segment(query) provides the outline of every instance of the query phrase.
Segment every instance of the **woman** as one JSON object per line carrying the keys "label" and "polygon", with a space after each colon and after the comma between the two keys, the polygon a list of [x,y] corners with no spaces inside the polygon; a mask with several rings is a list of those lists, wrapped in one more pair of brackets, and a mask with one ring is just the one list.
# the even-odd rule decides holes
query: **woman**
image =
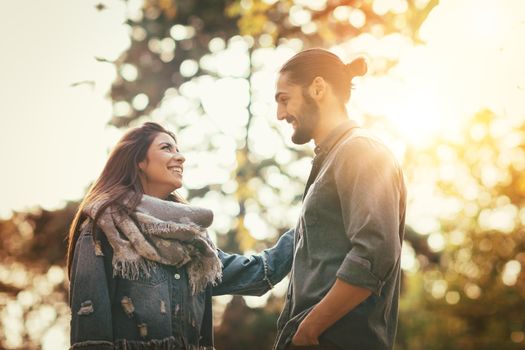
{"label": "woman", "polygon": [[179,151],[175,135],[158,124],[149,122],[124,134],[110,155],[102,172],[81,204],[70,229],[68,251],[68,269],[70,278],[71,336],[71,349],[213,349],[212,295],[227,294],[262,295],[290,271],[293,252],[293,231],[287,232],[274,247],[260,254],[247,257],[217,251],[204,229],[211,224],[212,214],[209,210],[188,205],[175,191],[182,186],[184,158]]}

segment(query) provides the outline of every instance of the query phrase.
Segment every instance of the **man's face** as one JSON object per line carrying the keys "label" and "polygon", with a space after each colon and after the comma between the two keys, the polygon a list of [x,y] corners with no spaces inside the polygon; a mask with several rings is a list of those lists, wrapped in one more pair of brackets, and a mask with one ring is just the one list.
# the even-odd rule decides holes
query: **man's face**
{"label": "man's face", "polygon": [[320,112],[317,104],[308,93],[308,89],[299,85],[290,83],[288,77],[288,73],[281,74],[277,82],[277,90],[275,97],[277,104],[277,120],[285,120],[292,125],[294,132],[292,135],[292,141],[296,144],[303,144],[309,142],[313,137],[314,132],[318,125],[320,118]]}

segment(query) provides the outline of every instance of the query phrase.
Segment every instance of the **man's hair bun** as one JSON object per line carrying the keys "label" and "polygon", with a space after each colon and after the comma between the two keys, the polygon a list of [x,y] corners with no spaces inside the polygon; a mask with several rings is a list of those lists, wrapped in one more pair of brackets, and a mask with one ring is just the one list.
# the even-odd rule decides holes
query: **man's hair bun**
{"label": "man's hair bun", "polygon": [[358,76],[362,76],[366,74],[367,70],[367,65],[366,60],[362,57],[360,57],[345,65],[348,72],[351,78]]}

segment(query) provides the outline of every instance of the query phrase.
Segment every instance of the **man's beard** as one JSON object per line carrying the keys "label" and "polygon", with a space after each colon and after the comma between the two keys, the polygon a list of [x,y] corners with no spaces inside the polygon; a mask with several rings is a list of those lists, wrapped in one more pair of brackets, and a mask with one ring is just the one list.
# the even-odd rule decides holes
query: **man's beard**
{"label": "man's beard", "polygon": [[291,139],[296,144],[304,144],[310,141],[313,137],[313,131],[316,129],[320,119],[320,112],[319,108],[314,99],[310,97],[304,89],[302,90],[303,100],[304,100],[299,112],[295,117],[297,127],[294,132]]}

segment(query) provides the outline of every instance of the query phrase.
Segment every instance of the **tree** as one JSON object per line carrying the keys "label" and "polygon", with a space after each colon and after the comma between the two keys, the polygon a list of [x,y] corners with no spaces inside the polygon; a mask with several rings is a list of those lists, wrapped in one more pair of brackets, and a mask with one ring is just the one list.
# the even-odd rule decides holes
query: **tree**
{"label": "tree", "polygon": [[[402,310],[407,317],[401,324],[401,348],[418,349],[522,349],[524,344],[525,308],[523,301],[525,294],[524,252],[525,248],[524,211],[525,193],[523,169],[525,169],[525,144],[523,120],[515,120],[495,114],[489,110],[482,110],[460,129],[459,136],[452,139],[447,137],[440,138],[426,148],[406,158],[412,183],[423,181],[429,184],[435,179],[434,204],[445,207],[438,218],[439,226],[430,234],[429,239],[441,256],[438,262],[430,262],[421,258],[420,270],[408,276],[408,290]],[[430,344],[428,339],[440,339]]]}
{"label": "tree", "polygon": [[[197,124],[213,124],[208,128],[201,128],[200,133],[222,134],[235,140],[236,160],[227,165],[234,182],[227,182],[227,186],[213,181],[198,187],[190,186],[188,198],[205,196],[211,189],[221,193],[221,200],[228,201],[226,197],[235,198],[240,208],[233,214],[237,219],[221,244],[228,242],[226,248],[234,251],[252,249],[255,242],[248,233],[245,220],[248,213],[262,213],[279,233],[294,222],[280,219],[285,208],[297,208],[308,167],[303,157],[311,155],[306,151],[293,148],[281,140],[282,131],[268,118],[271,106],[259,81],[276,70],[277,66],[265,64],[264,60],[279,60],[280,51],[298,42],[289,39],[299,39],[305,47],[321,45],[327,47],[346,41],[363,33],[385,34],[399,32],[417,42],[419,27],[437,1],[407,1],[405,6],[379,8],[370,1],[330,1],[325,3],[304,1],[199,1],[193,2],[147,1],[142,14],[128,20],[132,41],[131,46],[115,63],[119,76],[114,83],[111,92],[116,114],[110,123],[121,128],[151,117],[171,123],[183,134]],[[214,117],[213,102],[207,102],[202,92],[198,97],[195,90],[220,84],[239,87],[248,91],[248,95],[237,98],[230,95],[228,103],[236,104],[237,121],[227,121]],[[256,133],[268,126],[267,138],[286,149],[278,156],[279,146],[261,156]],[[222,149],[212,137],[202,137],[203,143],[190,150],[189,160],[197,149],[209,152]],[[235,56],[235,63],[239,69],[220,67],[228,53]],[[280,206],[279,216],[266,213],[272,204]],[[295,193],[282,200],[283,187],[291,187]],[[293,176],[289,168],[290,163],[304,170]],[[257,193],[266,192],[268,200],[263,204]],[[218,93],[217,89],[210,88],[207,92]],[[173,106],[181,106],[182,112],[175,110]],[[286,177],[277,180],[277,174]],[[278,187],[277,182],[287,185]]]}
{"label": "tree", "polygon": [[[68,203],[65,208],[54,211],[38,210],[26,213],[14,213],[10,219],[0,221],[1,238],[0,245],[0,327],[3,331],[0,334],[0,348],[7,348],[40,349],[42,343],[53,339],[46,340],[46,335],[62,331],[68,327],[69,320],[67,280],[64,269],[66,246],[65,235],[79,203]],[[68,344],[54,344],[58,347],[64,347]]]}

